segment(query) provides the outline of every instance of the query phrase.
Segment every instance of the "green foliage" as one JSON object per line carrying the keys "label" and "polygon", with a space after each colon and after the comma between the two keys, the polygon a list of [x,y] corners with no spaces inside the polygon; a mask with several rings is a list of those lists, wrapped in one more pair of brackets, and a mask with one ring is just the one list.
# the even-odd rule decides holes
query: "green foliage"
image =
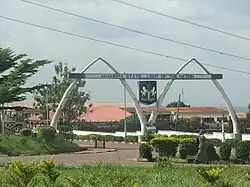
{"label": "green foliage", "polygon": [[150,142],[154,137],[155,139],[155,135],[151,133],[147,133],[146,135],[142,137],[142,141]]}
{"label": "green foliage", "polygon": [[40,60],[34,61],[36,60],[31,59],[25,54],[20,54],[18,55],[14,53],[11,49],[7,48],[1,48],[0,46],[0,104],[9,103],[16,101],[21,101],[26,99],[26,93],[35,91],[39,88],[43,87],[42,85],[38,85],[30,87],[25,87],[25,85],[30,77],[37,73],[39,68],[47,64],[51,63],[51,61],[45,60]]}
{"label": "green foliage", "polygon": [[[229,169],[225,168],[212,168],[209,166],[204,166],[199,168],[189,165],[174,165],[170,158],[159,158],[158,162],[154,165],[155,167],[146,166],[146,167],[135,165],[131,166],[102,164],[97,164],[83,165],[75,167],[71,166],[55,166],[53,159],[49,160],[43,160],[39,163],[15,163],[11,162],[10,165],[13,165],[16,171],[12,171],[11,166],[0,167],[0,186],[7,187],[25,186],[30,187],[45,187],[43,186],[70,187],[97,186],[127,187],[125,186],[138,187],[150,186],[154,187],[159,186],[172,186],[185,187],[190,186],[199,187],[203,185],[203,187],[227,187],[232,186],[237,187],[250,186],[249,176],[248,172],[249,168],[245,167],[233,166]],[[26,185],[30,183],[34,183],[31,185]],[[17,182],[13,182],[14,179]],[[10,178],[9,173],[12,177]]]}
{"label": "green foliage", "polygon": [[50,126],[42,125],[43,126],[39,126],[37,129],[37,137],[42,139],[46,141],[50,141],[54,139],[56,135],[56,132],[55,128],[54,128]]}
{"label": "green foliage", "polygon": [[49,141],[41,141],[41,139],[34,137],[23,137],[19,136],[11,135],[0,134],[0,153],[3,154],[11,153],[14,154],[27,154],[36,155],[48,153],[54,154],[53,153],[75,152],[82,150],[83,149],[76,144],[72,142],[66,141],[62,136],[58,135],[56,135],[54,139],[48,142]]}
{"label": "green foliage", "polygon": [[[108,141],[116,141],[121,142],[125,141],[125,138],[123,137],[117,136],[107,135],[101,136],[103,135],[81,135],[76,137],[78,138],[76,139],[83,140],[88,140],[88,141],[92,140],[103,141],[103,140]],[[126,139],[127,142],[138,142],[138,137],[136,136],[127,136]]]}
{"label": "green foliage", "polygon": [[236,150],[236,158],[243,161],[249,161],[250,144],[250,141],[241,141],[237,143]]}
{"label": "green foliage", "polygon": [[196,143],[184,143],[180,144],[179,150],[180,158],[185,159],[186,159],[187,156],[193,156],[195,155],[197,151],[197,147]]}
{"label": "green foliage", "polygon": [[20,133],[22,137],[23,136],[26,137],[30,137],[32,135],[32,131],[29,129],[21,129]]}
{"label": "green foliage", "polygon": [[152,161],[152,153],[153,149],[151,145],[143,143],[144,144],[140,144],[139,151],[140,156],[141,158],[145,158],[149,160],[147,161]]}
{"label": "green foliage", "polygon": [[215,186],[217,182],[218,184],[219,179],[221,179],[221,174],[224,170],[224,168],[214,168],[208,169],[208,170],[202,167],[200,167],[196,170],[202,178],[203,182],[203,186]]}
{"label": "green foliage", "polygon": [[208,139],[208,142],[212,144],[217,147],[220,146],[221,140],[216,138],[211,138],[213,139]]}
{"label": "green foliage", "polygon": [[[169,107],[178,107],[178,101],[175,101],[170,103],[166,106]],[[179,102],[179,107],[190,107],[190,105],[188,105],[183,102]]]}
{"label": "green foliage", "polygon": [[156,160],[156,164],[154,165],[158,168],[172,168],[173,166],[173,160],[172,162],[171,158],[167,157],[158,157]]}
{"label": "green foliage", "polygon": [[18,160],[14,161],[13,161],[9,166],[6,172],[4,183],[5,185],[10,186],[29,187],[34,186],[36,182],[38,182],[35,177],[35,176],[38,172],[38,168],[36,164],[34,163],[25,164]]}
{"label": "green foliage", "polygon": [[60,174],[61,173],[57,170],[56,170],[55,166],[55,162],[53,158],[52,158],[48,160],[42,160],[38,166],[38,168],[41,174],[47,178],[44,180],[43,181],[46,186],[52,186],[52,185],[56,187],[57,182],[56,184],[58,178]]}
{"label": "green foliage", "polygon": [[160,157],[164,157],[175,156],[177,152],[177,148],[179,143],[179,140],[176,138],[172,138],[158,137],[160,138],[155,138],[151,140],[151,143],[152,145],[159,154]]}
{"label": "green foliage", "polygon": [[64,139],[69,141],[70,140],[72,141],[76,138],[77,134],[76,136],[73,132],[73,126],[69,124],[61,124],[58,129],[59,133],[64,137]]}
{"label": "green foliage", "polygon": [[187,135],[189,134],[178,135],[172,134],[174,135],[170,135],[170,137],[179,138],[181,139],[186,138],[193,138],[194,139],[198,137],[197,135]]}
{"label": "green foliage", "polygon": [[[76,71],[75,67],[70,69],[67,65],[64,65],[60,62],[59,64],[54,66],[56,75],[54,76],[50,85],[41,89],[37,90],[34,97],[35,101],[34,106],[41,111],[43,115],[42,114],[43,119],[47,119],[46,110],[48,106],[48,110],[56,110],[59,104],[62,97],[66,90],[73,81],[73,80],[68,77],[70,73]],[[62,114],[60,117],[60,121],[64,123],[70,123],[78,118],[82,113],[86,111],[85,104],[89,99],[90,95],[84,92],[83,89],[85,85],[85,81],[79,80],[74,87],[71,95],[67,100],[66,104],[62,110]]]}
{"label": "green foliage", "polygon": [[221,142],[220,145],[220,158],[225,161],[228,161],[230,158],[231,154],[231,150],[232,148],[230,143],[228,142]]}
{"label": "green foliage", "polygon": [[238,143],[239,141],[240,143],[240,140],[234,139],[226,139],[225,143],[226,141],[229,145],[230,143],[230,145],[232,148],[236,148],[236,147]]}

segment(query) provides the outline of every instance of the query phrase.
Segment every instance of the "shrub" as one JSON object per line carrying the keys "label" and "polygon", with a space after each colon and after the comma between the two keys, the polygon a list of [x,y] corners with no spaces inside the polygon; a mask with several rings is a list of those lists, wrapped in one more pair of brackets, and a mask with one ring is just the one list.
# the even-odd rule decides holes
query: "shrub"
{"label": "shrub", "polygon": [[208,139],[208,142],[212,144],[217,147],[220,146],[221,140],[216,138],[211,138],[213,139]]}
{"label": "shrub", "polygon": [[212,162],[210,161],[216,161],[220,160],[220,159],[217,153],[216,152],[216,151],[213,144],[209,143],[207,149],[207,157],[208,161]]}
{"label": "shrub", "polygon": [[147,161],[152,161],[152,154],[153,148],[151,147],[152,146],[146,143],[142,143],[144,144],[140,144],[139,151],[140,156],[141,158],[145,158],[149,160]]}
{"label": "shrub", "polygon": [[122,142],[124,141],[124,137],[120,136],[115,136],[115,141]]}
{"label": "shrub", "polygon": [[26,129],[21,129],[21,130],[20,132],[21,136],[28,137],[32,135],[32,131],[29,129],[28,129],[24,128]]}
{"label": "shrub", "polygon": [[77,136],[79,140],[89,140],[89,135],[80,135],[78,136]]}
{"label": "shrub", "polygon": [[38,131],[37,135],[39,139],[40,138],[46,141],[52,141],[50,140],[54,139],[55,135],[56,135],[56,131],[55,128],[54,128],[50,126],[40,126],[38,127]]}
{"label": "shrub", "polygon": [[232,148],[230,143],[226,142],[221,142],[220,145],[220,156],[222,160],[227,161],[230,159],[231,154],[231,150]]}
{"label": "shrub", "polygon": [[89,139],[90,140],[95,140],[99,141],[102,140],[102,136],[101,135],[92,134],[88,135]]}
{"label": "shrub", "polygon": [[115,137],[111,135],[105,135],[104,137],[103,135],[103,140],[108,141],[115,141]]}
{"label": "shrub", "polygon": [[241,141],[237,143],[236,150],[236,158],[240,160],[247,161],[249,160],[250,145],[250,141]]}
{"label": "shrub", "polygon": [[146,135],[142,137],[142,141],[150,142],[151,140],[155,138],[155,135],[151,133],[147,133]]}
{"label": "shrub", "polygon": [[180,135],[172,134],[174,135],[170,135],[170,137],[178,138],[182,139],[183,138],[197,138],[197,135],[190,135],[186,134]]}
{"label": "shrub", "polygon": [[177,138],[179,144],[190,143],[191,144],[192,143],[196,143],[196,139],[194,138]]}
{"label": "shrub", "polygon": [[155,166],[159,168],[172,168],[173,166],[173,162],[171,158],[167,157],[159,157],[156,159],[156,162]]}
{"label": "shrub", "polygon": [[182,143],[184,144],[180,144],[179,152],[181,160],[182,159],[186,159],[187,156],[194,156],[196,154],[197,150],[197,148],[196,143]]}
{"label": "shrub", "polygon": [[226,142],[230,144],[232,148],[236,148],[236,147],[238,143],[239,141],[240,143],[240,140],[234,139],[226,139],[225,143]]}
{"label": "shrub", "polygon": [[65,140],[69,141],[69,140],[73,141],[75,139],[76,135],[72,132],[60,132],[60,133]]}
{"label": "shrub", "polygon": [[152,145],[159,154],[159,156],[163,157],[166,156],[175,156],[177,151],[178,143],[179,145],[179,140],[175,138],[155,138],[151,140],[151,143]]}
{"label": "shrub", "polygon": [[128,142],[138,142],[138,136],[127,136],[126,138]]}

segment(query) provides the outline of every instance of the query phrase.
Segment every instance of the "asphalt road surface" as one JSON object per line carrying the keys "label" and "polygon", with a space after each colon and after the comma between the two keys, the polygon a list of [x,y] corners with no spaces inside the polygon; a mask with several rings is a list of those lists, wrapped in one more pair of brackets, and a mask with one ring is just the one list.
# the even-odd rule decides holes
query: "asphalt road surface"
{"label": "asphalt road surface", "polygon": [[[91,154],[81,154],[75,153],[63,154],[53,155],[33,156],[29,156],[7,157],[0,157],[0,163],[8,162],[13,160],[21,160],[25,162],[36,161],[38,161],[42,159],[50,158],[53,156],[55,159],[56,164],[65,164],[74,165],[87,164],[105,162],[113,164],[124,164],[135,163],[134,159],[138,157],[139,155],[138,148],[138,144],[106,143],[106,148],[113,148],[118,150],[114,152],[101,153]],[[93,147],[94,143],[92,142],[77,142],[78,144],[82,146]]]}

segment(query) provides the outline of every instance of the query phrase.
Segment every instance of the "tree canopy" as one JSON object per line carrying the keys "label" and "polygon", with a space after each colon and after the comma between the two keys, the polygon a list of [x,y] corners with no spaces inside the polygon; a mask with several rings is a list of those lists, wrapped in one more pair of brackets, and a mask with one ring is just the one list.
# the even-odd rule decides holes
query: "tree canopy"
{"label": "tree canopy", "polygon": [[[41,111],[43,115],[42,114],[43,119],[47,119],[46,110],[47,106],[50,111],[55,111],[58,106],[63,95],[66,90],[73,80],[68,77],[70,73],[75,71],[75,67],[70,69],[67,65],[63,65],[60,61],[60,63],[54,66],[55,71],[55,75],[52,80],[52,83],[43,88],[36,91],[35,96],[35,104],[34,102],[35,107]],[[84,92],[83,89],[85,85],[85,81],[79,80],[74,88],[63,109],[62,115],[59,120],[66,123],[70,123],[73,119],[74,120],[83,112],[85,112],[85,103],[89,100],[90,96],[89,94]]]}
{"label": "tree canopy", "polygon": [[[166,106],[169,107],[178,107],[178,101],[175,101],[170,103]],[[179,102],[179,107],[190,107],[190,105],[188,105],[183,102]]]}
{"label": "tree canopy", "polygon": [[39,88],[43,87],[43,85],[37,85],[29,87],[25,86],[30,77],[37,73],[39,68],[47,64],[51,63],[51,61],[45,60],[34,60],[30,58],[25,54],[17,54],[9,48],[0,48],[0,105],[17,101],[21,101],[26,99],[26,93],[30,93],[34,91]]}

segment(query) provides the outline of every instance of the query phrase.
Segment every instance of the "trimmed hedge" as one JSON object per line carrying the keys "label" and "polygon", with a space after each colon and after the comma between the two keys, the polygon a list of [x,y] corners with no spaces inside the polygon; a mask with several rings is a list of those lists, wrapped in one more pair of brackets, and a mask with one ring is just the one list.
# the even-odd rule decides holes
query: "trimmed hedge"
{"label": "trimmed hedge", "polygon": [[150,142],[151,140],[155,138],[155,134],[149,133],[146,134],[146,135],[142,137],[142,141]]}
{"label": "trimmed hedge", "polygon": [[240,143],[240,140],[232,139],[226,139],[225,143],[226,141],[229,145],[230,143],[230,145],[232,148],[236,148],[238,143],[239,141]]}
{"label": "trimmed hedge", "polygon": [[219,139],[213,138],[212,139],[208,139],[208,142],[212,144],[217,147],[219,147],[221,142],[223,142]]}
{"label": "trimmed hedge", "polygon": [[56,135],[56,131],[55,128],[51,127],[52,126],[43,125],[41,126],[39,126],[38,129],[37,133],[37,137],[42,139],[46,141],[50,141],[54,139]]}
{"label": "trimmed hedge", "polygon": [[177,152],[177,148],[179,144],[179,139],[175,138],[167,138],[164,137],[160,138],[155,138],[151,140],[151,143],[152,145],[159,154],[159,156],[163,157],[165,156],[169,157],[170,156],[175,156]]}
{"label": "trimmed hedge", "polygon": [[172,134],[174,135],[170,135],[170,137],[179,138],[181,139],[186,138],[196,138],[199,136],[195,135],[187,135],[189,134],[178,135]]}
{"label": "trimmed hedge", "polygon": [[250,144],[250,141],[239,141],[236,146],[236,158],[243,161],[249,161]]}
{"label": "trimmed hedge", "polygon": [[221,142],[220,145],[220,158],[225,161],[231,160],[230,159],[231,153],[231,148],[232,150],[231,144],[228,142]]}
{"label": "trimmed hedge", "polygon": [[20,135],[24,137],[28,137],[32,135],[32,131],[29,129],[28,129],[24,128],[26,129],[21,129],[20,134]]}
{"label": "trimmed hedge", "polygon": [[152,161],[153,160],[152,153],[153,149],[152,146],[147,143],[143,143],[145,144],[140,144],[139,150],[140,158],[145,158],[149,161]]}
{"label": "trimmed hedge", "polygon": [[184,144],[180,144],[179,150],[180,158],[182,159],[186,159],[187,157],[188,156],[192,156],[196,155],[197,151],[197,147],[196,143],[182,143]]}
{"label": "trimmed hedge", "polygon": [[[103,141],[116,141],[120,142],[125,141],[125,138],[123,137],[108,135],[103,135],[105,136],[99,135],[89,134],[91,135],[81,135],[77,137],[80,140],[88,140],[88,141],[92,140]],[[127,136],[126,139],[128,142],[136,142],[138,141],[138,137],[136,136]]]}

